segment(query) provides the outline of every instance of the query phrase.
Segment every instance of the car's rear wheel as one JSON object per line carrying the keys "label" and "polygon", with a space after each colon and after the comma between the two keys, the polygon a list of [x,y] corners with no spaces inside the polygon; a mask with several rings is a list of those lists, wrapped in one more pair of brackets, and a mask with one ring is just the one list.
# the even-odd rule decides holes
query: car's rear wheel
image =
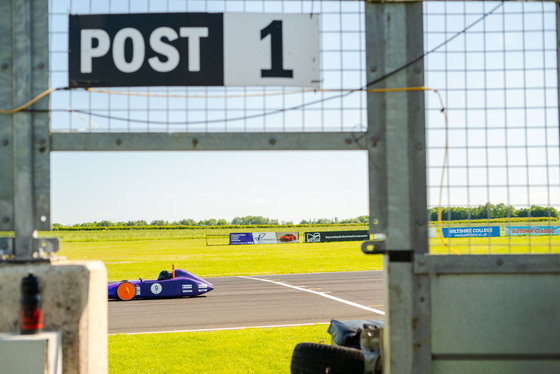
{"label": "car's rear wheel", "polygon": [[327,372],[335,374],[338,373],[356,373],[360,374],[364,372],[364,356],[362,351],[358,349],[313,343],[298,343],[294,350],[291,363],[291,374],[322,374]]}
{"label": "car's rear wheel", "polygon": [[134,297],[136,293],[136,289],[134,285],[130,282],[126,281],[120,284],[117,288],[117,297],[119,300],[126,301],[130,300]]}

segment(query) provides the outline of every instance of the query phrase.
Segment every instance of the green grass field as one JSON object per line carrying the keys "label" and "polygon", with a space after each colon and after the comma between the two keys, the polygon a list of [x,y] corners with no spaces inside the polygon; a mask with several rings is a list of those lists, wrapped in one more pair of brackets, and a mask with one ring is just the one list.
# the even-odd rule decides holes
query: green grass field
{"label": "green grass field", "polygon": [[[302,243],[267,245],[207,245],[206,235],[226,235],[231,230],[225,231],[198,229],[194,230],[122,230],[54,232],[61,240],[61,249],[58,254],[72,260],[102,260],[107,268],[109,280],[131,279],[156,277],[161,269],[170,269],[173,262],[177,268],[182,268],[204,277],[322,272],[341,271],[378,270],[382,268],[381,256],[366,256],[360,250],[360,242],[314,243]],[[224,242],[223,238],[210,237],[209,242]]]}
{"label": "green grass field", "polygon": [[284,328],[271,328],[263,329],[255,328],[225,331],[154,334],[128,335],[114,335],[109,337],[109,373],[141,374],[210,373],[218,374],[247,373],[289,373],[292,352],[295,345],[301,342],[309,342],[330,344],[331,340],[327,330],[328,324]]}
{"label": "green grass field", "polygon": [[537,254],[560,253],[560,237],[548,236],[522,236],[518,237],[505,237],[483,238],[440,238],[430,239],[430,253],[435,254],[457,254],[466,255],[471,254],[475,255],[492,254]]}
{"label": "green grass field", "polygon": [[182,268],[204,277],[246,275],[300,273],[382,269],[380,256],[367,257],[360,252],[359,244],[355,242],[344,243],[259,245],[207,246],[204,239],[152,240],[102,242],[85,242],[81,243],[69,242],[62,243],[60,254],[72,259],[82,259],[87,260],[102,259],[107,267],[109,280],[133,279],[154,277],[163,269],[170,269],[173,262],[176,268]]}
{"label": "green grass field", "polygon": [[[74,260],[102,260],[107,267],[109,280],[117,280],[156,277],[160,270],[170,268],[173,262],[177,268],[183,268],[203,277],[300,273],[343,271],[376,270],[382,269],[382,256],[366,256],[360,250],[360,242],[302,243],[267,245],[207,245],[207,241],[207,235],[226,235],[236,229],[220,230],[202,228],[190,230],[118,230],[96,231],[64,231],[45,233],[45,236],[58,236],[61,240],[61,249],[58,254]],[[430,239],[431,254],[497,254],[560,253],[560,237],[549,236],[517,237]],[[227,242],[227,238],[212,236],[208,239],[209,244]],[[364,229],[363,225],[344,229]],[[293,231],[295,228],[282,228],[282,231]],[[269,228],[261,231],[275,231]],[[335,227],[330,229],[342,229]]]}
{"label": "green grass field", "polygon": [[[60,255],[72,260],[102,260],[107,267],[109,280],[131,279],[156,277],[161,269],[170,269],[172,262],[178,268],[183,268],[203,277],[220,276],[371,270],[382,270],[382,256],[368,256],[361,253],[359,242],[277,244],[273,245],[206,245],[206,235],[224,235],[241,230],[223,230],[196,229],[192,230],[141,230],[65,231],[41,233],[41,236],[58,236],[61,240]],[[300,327],[181,333],[128,335],[109,335],[109,361],[110,373],[288,373],[293,349],[298,342],[330,342],[326,324]],[[431,253],[440,254],[560,253],[560,237],[508,237],[492,238],[430,239]],[[365,229],[361,227],[317,228],[315,231]],[[303,231],[292,228],[252,230],[255,231]],[[214,244],[224,240],[214,237]]]}

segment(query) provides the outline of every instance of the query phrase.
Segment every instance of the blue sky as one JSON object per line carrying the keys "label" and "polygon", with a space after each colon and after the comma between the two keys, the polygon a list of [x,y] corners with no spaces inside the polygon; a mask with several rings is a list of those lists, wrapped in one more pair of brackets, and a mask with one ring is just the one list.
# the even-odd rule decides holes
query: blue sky
{"label": "blue sky", "polygon": [[106,220],[116,221],[164,219],[170,221],[191,218],[197,220],[213,218],[223,218],[229,221],[238,216],[260,216],[298,223],[303,219],[318,218],[351,218],[368,214],[367,184],[367,160],[364,151],[350,152],[91,152],[56,152],[52,154],[52,212],[53,222],[68,224]]}

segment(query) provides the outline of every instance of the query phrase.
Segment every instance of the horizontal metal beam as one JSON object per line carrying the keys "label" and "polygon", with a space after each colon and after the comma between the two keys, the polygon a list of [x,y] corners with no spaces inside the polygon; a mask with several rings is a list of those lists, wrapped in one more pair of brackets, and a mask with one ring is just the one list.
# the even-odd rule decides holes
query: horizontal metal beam
{"label": "horizontal metal beam", "polygon": [[51,151],[177,151],[181,150],[192,151],[278,150],[364,150],[364,143],[365,133],[331,132],[292,133],[51,133]]}
{"label": "horizontal metal beam", "polygon": [[544,274],[548,273],[555,274],[560,274],[560,255],[555,254],[513,255],[509,254],[499,255],[466,255],[462,256],[454,255],[420,255],[416,254],[414,262],[414,272],[417,274],[433,274],[437,275],[444,274],[506,274],[510,273],[521,274]]}

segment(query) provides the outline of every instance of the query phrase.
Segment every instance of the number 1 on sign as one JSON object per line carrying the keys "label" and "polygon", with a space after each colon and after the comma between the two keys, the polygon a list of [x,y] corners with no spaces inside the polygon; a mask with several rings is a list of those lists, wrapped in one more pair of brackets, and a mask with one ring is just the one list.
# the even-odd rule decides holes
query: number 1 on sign
{"label": "number 1 on sign", "polygon": [[261,40],[270,34],[271,44],[271,69],[261,69],[261,77],[272,77],[293,78],[293,70],[285,70],[283,67],[283,48],[282,25],[282,20],[273,20],[268,26],[261,30]]}

